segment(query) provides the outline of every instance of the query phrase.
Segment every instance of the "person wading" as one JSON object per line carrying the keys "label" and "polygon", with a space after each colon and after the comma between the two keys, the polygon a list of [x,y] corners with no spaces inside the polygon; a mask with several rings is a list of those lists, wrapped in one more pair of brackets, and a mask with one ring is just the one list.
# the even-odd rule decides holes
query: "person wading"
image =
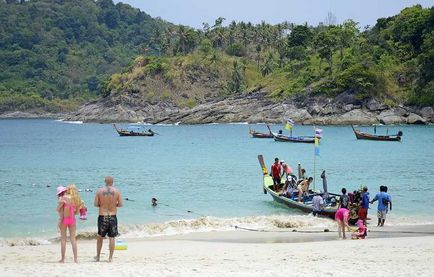
{"label": "person wading", "polygon": [[95,199],[94,205],[99,208],[98,226],[97,247],[97,255],[95,258],[96,261],[100,261],[100,256],[103,243],[103,239],[108,235],[109,239],[109,248],[110,252],[109,257],[109,262],[112,262],[115,245],[115,237],[118,236],[118,227],[116,213],[117,215],[117,209],[123,206],[121,194],[119,190],[113,186],[114,177],[108,176],[105,179],[105,186],[99,189],[96,194]]}

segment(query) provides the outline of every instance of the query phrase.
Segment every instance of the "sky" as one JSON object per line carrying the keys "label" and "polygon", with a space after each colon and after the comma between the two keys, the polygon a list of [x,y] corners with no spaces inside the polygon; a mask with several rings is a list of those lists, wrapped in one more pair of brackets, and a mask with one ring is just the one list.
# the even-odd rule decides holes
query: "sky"
{"label": "sky", "polygon": [[352,19],[359,23],[359,27],[371,26],[375,25],[377,18],[391,16],[396,14],[405,7],[420,4],[425,7],[429,7],[434,6],[434,0],[422,0],[418,1],[406,0],[306,0],[299,1],[291,0],[123,0],[118,2],[127,3],[149,14],[154,17],[159,17],[172,23],[186,25],[197,28],[202,28],[202,23],[206,22],[212,25],[217,17],[222,17],[226,18],[225,24],[229,24],[232,20],[259,23],[263,20],[269,23],[278,23],[286,20],[292,23],[302,24],[307,23],[311,25],[315,25],[324,21],[329,11],[336,16],[337,23],[340,23],[347,19]]}

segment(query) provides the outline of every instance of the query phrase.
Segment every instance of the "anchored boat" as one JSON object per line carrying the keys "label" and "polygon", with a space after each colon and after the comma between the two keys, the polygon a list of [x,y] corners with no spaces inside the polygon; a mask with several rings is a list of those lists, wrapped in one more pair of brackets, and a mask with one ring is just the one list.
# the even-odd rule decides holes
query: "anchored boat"
{"label": "anchored boat", "polygon": [[[267,128],[268,127],[270,132],[273,136],[274,140],[280,142],[286,142],[305,143],[315,143],[315,136],[292,136],[283,135],[280,130],[279,133],[274,133],[268,125]],[[319,139],[320,139],[320,137],[316,137]]]}
{"label": "anchored boat", "polygon": [[271,131],[268,133],[264,133],[258,132],[253,129],[250,128],[249,130],[249,134],[254,138],[273,138],[273,135]]}
{"label": "anchored boat", "polygon": [[114,123],[113,126],[119,135],[120,136],[153,136],[157,133],[154,132],[150,129],[146,131],[138,131],[132,130],[118,129],[116,125]]}
{"label": "anchored boat", "polygon": [[[380,135],[365,133],[355,129],[353,125],[351,125],[353,131],[357,139],[364,140],[386,141],[401,141],[401,138],[403,134],[402,131],[400,131],[395,135]],[[377,128],[375,127],[374,127],[375,129]]]}

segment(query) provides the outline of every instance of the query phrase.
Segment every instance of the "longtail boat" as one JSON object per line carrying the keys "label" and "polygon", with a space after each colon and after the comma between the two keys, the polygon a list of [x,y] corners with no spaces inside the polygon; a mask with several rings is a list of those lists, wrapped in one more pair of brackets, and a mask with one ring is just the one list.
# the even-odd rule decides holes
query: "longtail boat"
{"label": "longtail boat", "polygon": [[138,131],[130,130],[118,129],[116,125],[114,123],[113,126],[119,135],[120,136],[153,136],[157,133],[153,132],[150,128],[148,131]]}
{"label": "longtail boat", "polygon": [[296,136],[298,137],[292,136],[288,136],[281,134],[277,134],[274,138],[275,141],[283,142],[287,142],[306,143],[314,143],[315,141],[315,137],[313,136]]}
{"label": "longtail boat", "polygon": [[[280,194],[280,193],[273,190],[273,182],[272,177],[268,175],[268,171],[265,165],[263,155],[258,155],[258,160],[260,164],[262,170],[263,176],[263,187],[264,193],[272,196],[273,200],[277,202],[285,205],[290,208],[294,208],[306,213],[310,213],[313,212],[313,206],[312,199],[318,193],[314,193],[311,189],[308,194],[304,196],[301,202],[298,201],[298,192],[289,197]],[[318,213],[321,215],[327,217],[334,218],[336,212],[338,208],[338,204],[330,199],[338,199],[340,195],[332,193],[327,193],[327,183],[326,179],[325,172],[320,175],[323,180],[324,193],[320,194],[323,198],[324,202],[324,206],[323,210]],[[282,179],[283,184],[285,180]]]}
{"label": "longtail boat", "polygon": [[274,137],[271,131],[268,133],[264,133],[258,132],[253,129],[250,128],[249,130],[249,134],[254,138],[272,138]]}
{"label": "longtail boat", "polygon": [[[274,140],[280,142],[286,142],[305,143],[315,143],[315,136],[290,136],[284,135],[281,133],[276,133],[272,132],[270,127],[268,125],[267,127],[269,128],[270,132],[273,136]],[[319,137],[318,137],[319,139],[321,138]]]}
{"label": "longtail boat", "polygon": [[355,129],[353,125],[351,125],[353,131],[357,139],[364,140],[386,141],[401,141],[401,138],[403,134],[402,131],[400,131],[395,135],[380,135],[365,133]]}

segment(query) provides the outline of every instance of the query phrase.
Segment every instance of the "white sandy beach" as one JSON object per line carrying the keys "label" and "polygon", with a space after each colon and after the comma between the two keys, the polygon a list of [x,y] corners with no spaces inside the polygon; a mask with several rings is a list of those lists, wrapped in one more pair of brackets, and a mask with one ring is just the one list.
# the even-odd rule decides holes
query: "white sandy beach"
{"label": "white sandy beach", "polygon": [[[72,263],[72,254],[69,244],[67,250],[67,262],[63,264],[56,263],[59,257],[59,244],[32,246],[0,247],[0,276],[7,276],[304,276],[358,276],[360,272],[364,276],[434,276],[434,244],[433,225],[409,229],[394,227],[381,229],[373,227],[368,239],[364,240],[336,240],[337,233],[308,233],[274,232],[265,233],[244,231],[216,232],[201,233],[136,240],[127,240],[129,249],[125,251],[116,251],[114,263],[105,262],[107,255],[107,240],[103,249],[103,262],[97,263],[92,261],[95,254],[95,241],[79,241],[79,264]],[[375,233],[376,229],[386,233]]]}

